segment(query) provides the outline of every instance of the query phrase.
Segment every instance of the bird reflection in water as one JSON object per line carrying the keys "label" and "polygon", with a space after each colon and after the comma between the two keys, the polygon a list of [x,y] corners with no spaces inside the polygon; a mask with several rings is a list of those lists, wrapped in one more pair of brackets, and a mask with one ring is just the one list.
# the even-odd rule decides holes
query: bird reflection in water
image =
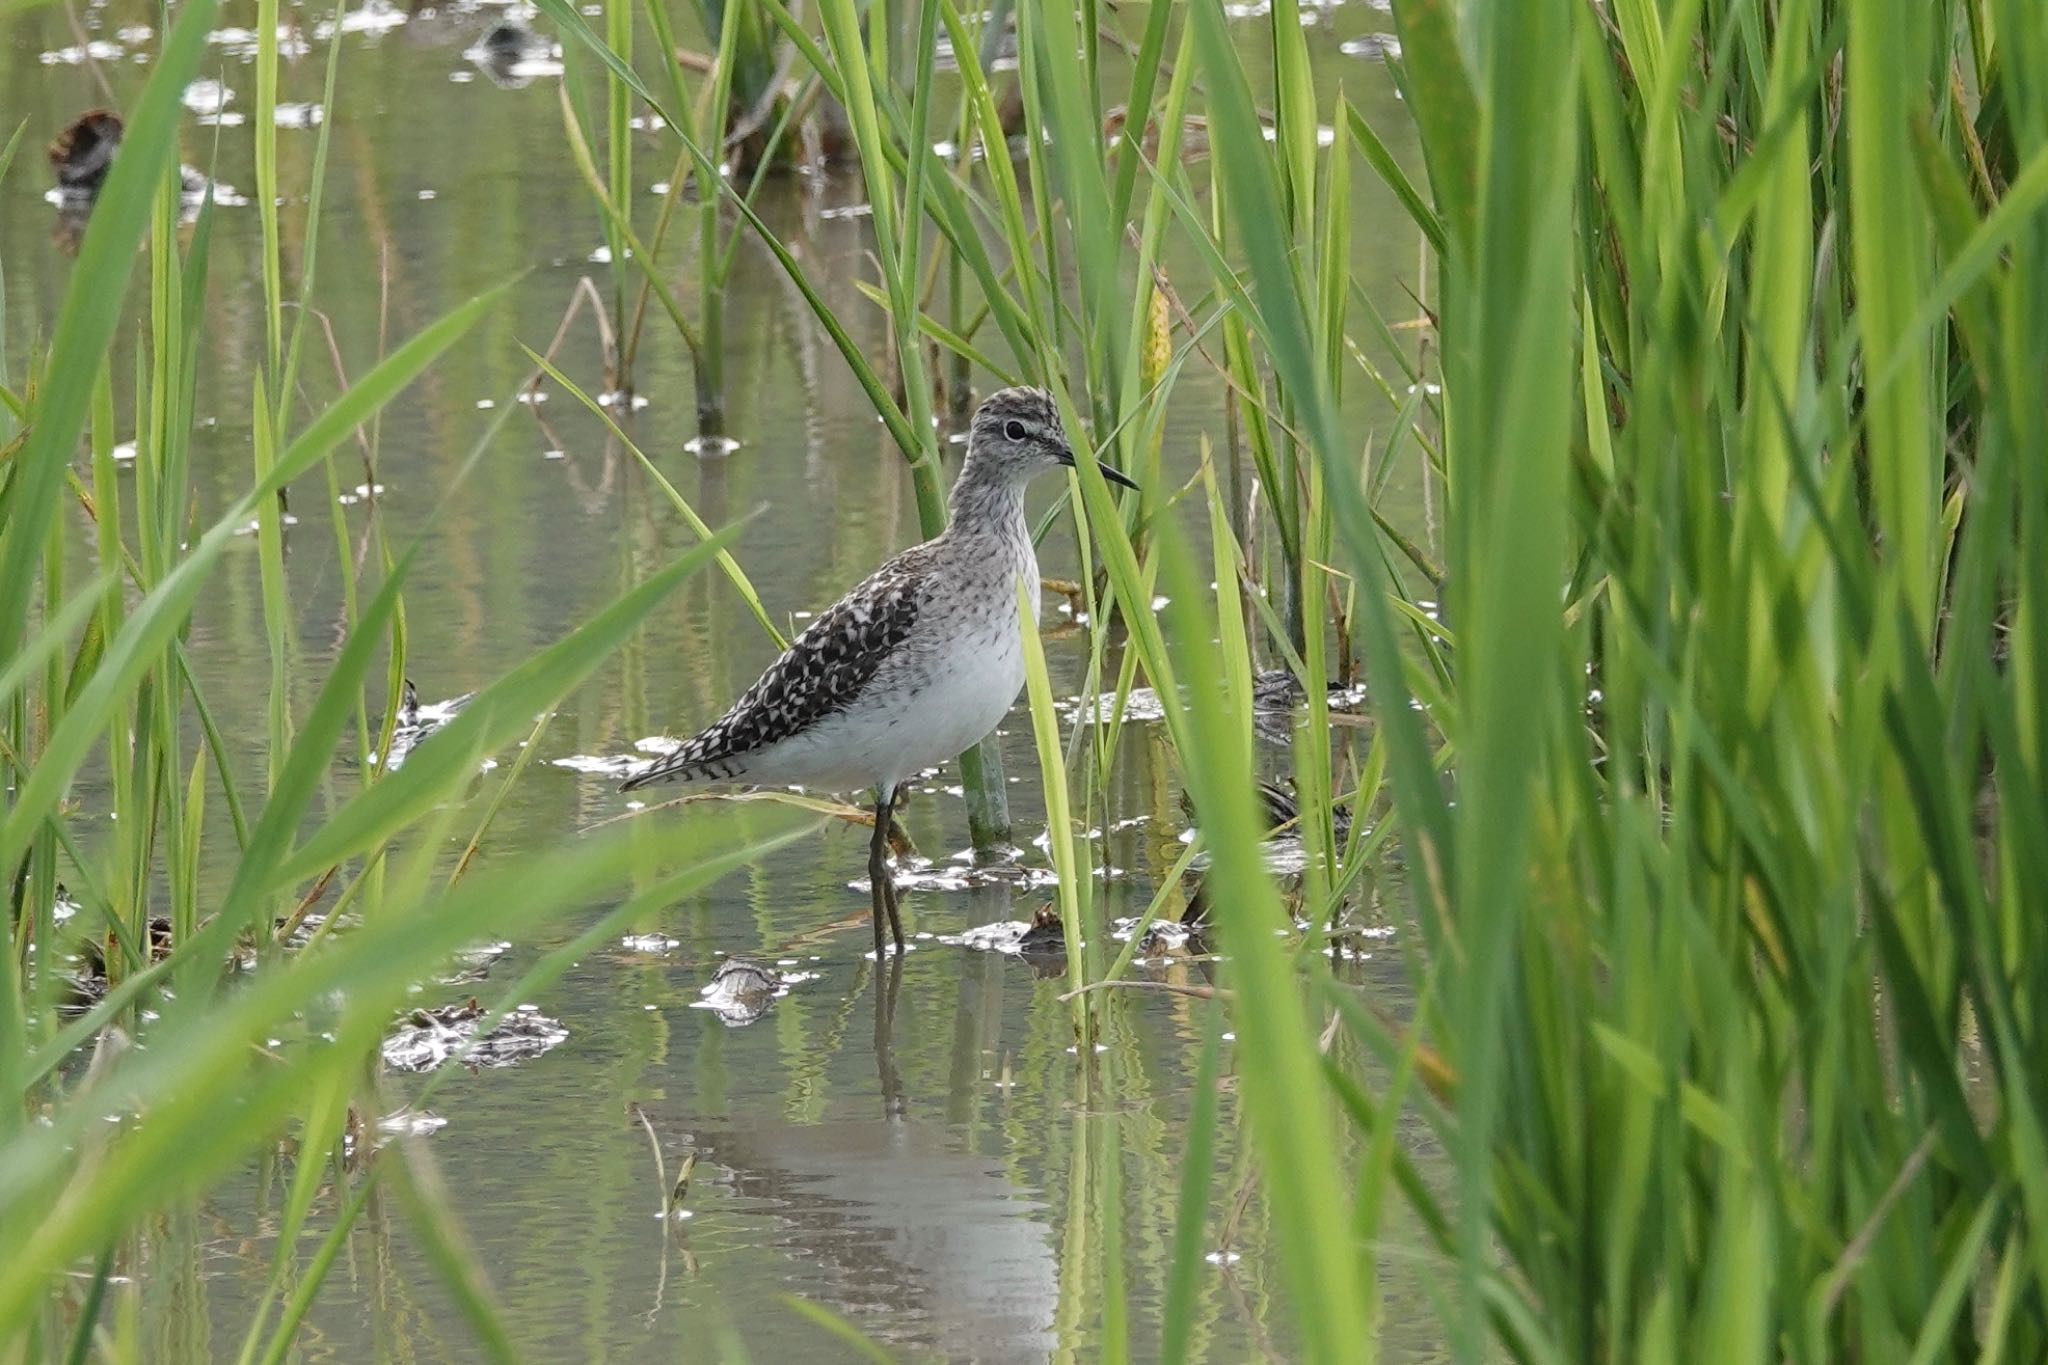
{"label": "bird reflection in water", "polygon": [[899,1121],[904,1117],[907,1101],[893,1052],[893,1032],[896,1007],[902,979],[903,954],[892,954],[886,964],[877,961],[875,979],[875,1020],[874,1049],[885,1120]]}

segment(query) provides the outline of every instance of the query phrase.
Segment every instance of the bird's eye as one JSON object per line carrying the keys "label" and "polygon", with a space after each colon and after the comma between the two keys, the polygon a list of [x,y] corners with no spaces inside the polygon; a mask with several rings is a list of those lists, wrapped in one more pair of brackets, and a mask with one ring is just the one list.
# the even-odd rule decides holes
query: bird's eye
{"label": "bird's eye", "polygon": [[1022,442],[1026,436],[1026,430],[1022,423],[1014,419],[1006,422],[1003,430],[1006,438],[1014,442]]}

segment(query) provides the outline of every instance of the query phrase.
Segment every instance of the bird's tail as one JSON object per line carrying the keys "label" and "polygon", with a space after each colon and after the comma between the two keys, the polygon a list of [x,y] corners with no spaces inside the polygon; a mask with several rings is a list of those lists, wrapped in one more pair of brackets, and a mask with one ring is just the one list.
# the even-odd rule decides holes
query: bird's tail
{"label": "bird's tail", "polygon": [[624,779],[619,790],[628,792],[659,784],[731,780],[743,774],[743,766],[732,759],[710,758],[689,754],[686,749],[653,760]]}

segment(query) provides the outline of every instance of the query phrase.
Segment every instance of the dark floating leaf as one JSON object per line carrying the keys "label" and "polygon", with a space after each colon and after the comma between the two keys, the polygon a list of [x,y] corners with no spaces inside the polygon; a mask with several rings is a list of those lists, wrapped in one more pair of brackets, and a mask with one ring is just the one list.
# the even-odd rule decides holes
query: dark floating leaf
{"label": "dark floating leaf", "polygon": [[84,113],[67,125],[49,145],[48,155],[59,189],[89,196],[96,193],[103,183],[123,136],[123,124],[119,115],[103,108]]}
{"label": "dark floating leaf", "polygon": [[562,75],[563,67],[559,48],[516,21],[506,20],[494,24],[463,55],[494,84],[502,88],[517,89],[529,85],[537,77]]}

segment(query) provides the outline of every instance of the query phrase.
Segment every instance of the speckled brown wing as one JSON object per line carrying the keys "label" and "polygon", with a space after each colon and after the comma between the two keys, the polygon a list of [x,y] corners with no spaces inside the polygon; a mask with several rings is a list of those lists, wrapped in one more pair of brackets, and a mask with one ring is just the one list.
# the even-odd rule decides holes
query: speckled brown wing
{"label": "speckled brown wing", "polygon": [[885,661],[909,636],[919,611],[918,548],[892,560],[814,620],[720,719],[681,745],[675,752],[652,762],[621,784],[624,791],[664,782],[729,781],[745,778],[748,755],[800,734],[823,719],[854,704]]}

